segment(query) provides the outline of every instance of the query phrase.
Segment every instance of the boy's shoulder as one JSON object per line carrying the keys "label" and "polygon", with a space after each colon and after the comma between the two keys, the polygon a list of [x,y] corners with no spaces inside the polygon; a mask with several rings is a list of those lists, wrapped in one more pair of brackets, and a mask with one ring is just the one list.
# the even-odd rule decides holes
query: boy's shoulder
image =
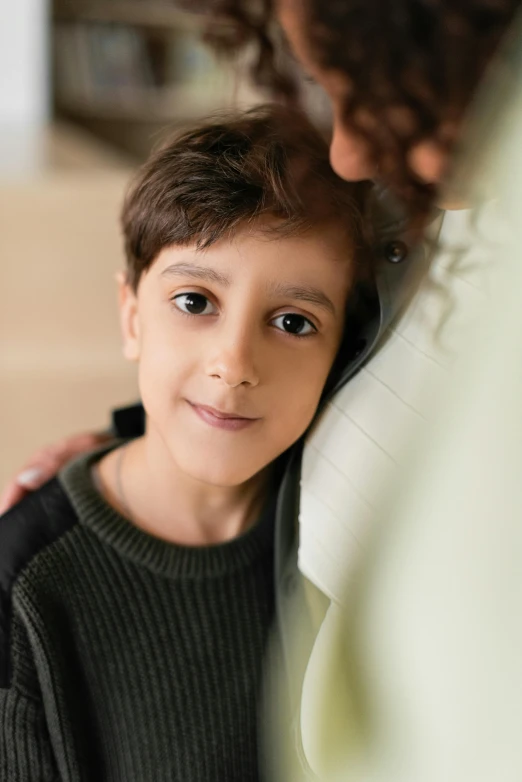
{"label": "boy's shoulder", "polygon": [[54,478],[38,490],[29,494],[20,502],[0,517],[0,593],[8,594],[17,577],[36,555],[56,541],[62,535],[78,523],[78,517],[67,495],[58,479]]}
{"label": "boy's shoulder", "polygon": [[9,637],[11,622],[12,591],[17,581],[37,555],[42,552],[78,523],[78,518],[68,498],[59,481],[55,478],[38,490],[28,495],[19,503],[0,517],[0,687],[4,686],[7,673],[7,661],[6,654],[9,647]]}

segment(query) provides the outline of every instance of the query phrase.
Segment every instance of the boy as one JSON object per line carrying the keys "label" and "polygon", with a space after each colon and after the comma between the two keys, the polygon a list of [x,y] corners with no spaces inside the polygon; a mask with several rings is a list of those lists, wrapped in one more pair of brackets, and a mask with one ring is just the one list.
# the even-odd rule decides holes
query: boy
{"label": "boy", "polygon": [[342,340],[347,300],[353,285],[356,256],[364,250],[358,187],[341,181],[329,168],[327,147],[303,118],[282,110],[264,109],[195,129],[156,152],[140,173],[122,209],[127,269],[118,283],[124,356],[138,363],[140,391],[147,417],[144,437],[82,457],[0,520],[0,780],[191,781],[258,780],[256,710],[264,648],[274,611],[273,568],[273,514],[280,463],[313,419]]}

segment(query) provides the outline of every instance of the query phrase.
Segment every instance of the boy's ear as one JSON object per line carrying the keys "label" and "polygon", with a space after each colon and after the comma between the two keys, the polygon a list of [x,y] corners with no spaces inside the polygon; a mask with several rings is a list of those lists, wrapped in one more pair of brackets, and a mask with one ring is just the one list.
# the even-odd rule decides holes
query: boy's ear
{"label": "boy's ear", "polygon": [[140,356],[140,337],[138,307],[138,303],[136,294],[129,283],[126,272],[121,271],[116,274],[116,279],[118,291],[118,299],[120,318],[120,325],[123,342],[123,353],[126,359],[133,361],[137,361]]}

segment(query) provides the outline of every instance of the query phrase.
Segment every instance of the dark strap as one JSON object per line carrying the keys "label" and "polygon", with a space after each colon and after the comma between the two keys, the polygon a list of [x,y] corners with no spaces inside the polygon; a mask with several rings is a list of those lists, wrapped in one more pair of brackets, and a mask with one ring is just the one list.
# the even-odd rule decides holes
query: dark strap
{"label": "dark strap", "polygon": [[131,438],[138,437],[144,434],[145,428],[145,413],[142,405],[139,403],[134,405],[123,408],[118,408],[112,412],[112,426],[114,434],[119,438]]}

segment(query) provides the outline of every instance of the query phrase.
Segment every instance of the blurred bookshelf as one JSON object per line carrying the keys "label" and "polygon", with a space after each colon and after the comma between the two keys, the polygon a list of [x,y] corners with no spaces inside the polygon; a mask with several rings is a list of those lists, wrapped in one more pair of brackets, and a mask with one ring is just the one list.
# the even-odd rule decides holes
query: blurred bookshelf
{"label": "blurred bookshelf", "polygon": [[213,111],[234,105],[251,105],[260,99],[244,78],[247,68],[235,67],[217,60],[202,39],[208,21],[203,15],[183,10],[172,0],[54,0],[52,8],[53,70],[54,107],[56,116],[71,121],[137,158],[144,158],[167,129],[181,128]]}
{"label": "blurred bookshelf", "polygon": [[188,29],[193,30],[201,27],[204,18],[199,14],[192,13],[180,9],[170,3],[151,0],[90,0],[56,0],[54,8],[54,17],[56,21],[86,21],[124,24],[163,29]]}

